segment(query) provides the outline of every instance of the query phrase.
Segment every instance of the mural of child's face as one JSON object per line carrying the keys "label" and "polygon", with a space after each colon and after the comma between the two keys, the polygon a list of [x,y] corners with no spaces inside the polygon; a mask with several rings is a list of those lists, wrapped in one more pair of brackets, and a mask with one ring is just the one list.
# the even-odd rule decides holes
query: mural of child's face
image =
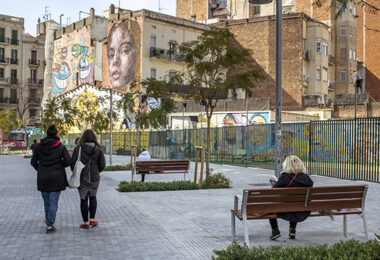
{"label": "mural of child's face", "polygon": [[108,60],[108,64],[109,76],[110,82],[113,88],[120,90],[125,90],[133,78],[134,77],[136,61],[136,54],[137,50],[136,46],[135,41],[131,32],[125,25],[120,25],[122,26],[116,28],[111,34],[109,41],[108,54],[107,52]]}

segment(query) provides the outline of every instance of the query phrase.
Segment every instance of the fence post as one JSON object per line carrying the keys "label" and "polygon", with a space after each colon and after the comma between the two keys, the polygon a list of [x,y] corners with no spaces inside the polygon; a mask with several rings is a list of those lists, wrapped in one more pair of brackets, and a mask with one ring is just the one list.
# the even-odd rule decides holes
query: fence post
{"label": "fence post", "polygon": [[202,145],[201,156],[201,163],[200,178],[199,182],[200,186],[200,188],[202,188],[203,180],[204,163],[204,161],[205,153],[204,148]]}

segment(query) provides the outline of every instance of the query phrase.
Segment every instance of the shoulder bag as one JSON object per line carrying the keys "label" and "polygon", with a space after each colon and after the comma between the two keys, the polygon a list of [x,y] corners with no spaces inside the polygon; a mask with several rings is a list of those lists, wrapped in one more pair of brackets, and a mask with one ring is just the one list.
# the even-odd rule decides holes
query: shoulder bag
{"label": "shoulder bag", "polygon": [[79,145],[79,148],[78,157],[76,162],[71,176],[69,180],[69,188],[79,188],[80,184],[80,176],[82,171],[85,166],[81,161],[81,148]]}

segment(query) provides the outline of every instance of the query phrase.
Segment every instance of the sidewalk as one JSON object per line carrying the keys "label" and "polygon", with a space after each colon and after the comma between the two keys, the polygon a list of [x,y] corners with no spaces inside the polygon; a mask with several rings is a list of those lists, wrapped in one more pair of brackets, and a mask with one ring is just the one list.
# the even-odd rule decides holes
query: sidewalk
{"label": "sidewalk", "polygon": [[[121,180],[130,180],[131,176],[130,172],[103,172],[98,195],[98,204],[97,219],[101,225],[89,230],[80,230],[81,219],[79,205],[79,196],[76,190],[67,190],[62,192],[56,222],[57,232],[53,234],[45,234],[43,206],[42,198],[36,187],[36,173],[30,165],[30,160],[19,156],[0,156],[0,198],[0,259],[210,259],[214,249],[224,249],[231,243],[230,232],[230,210],[233,205],[233,195],[242,192],[242,188],[269,187],[268,180],[274,172],[266,170],[219,165],[210,166],[217,172],[222,172],[233,181],[231,189],[217,190],[179,191],[130,193],[120,193],[115,190]],[[360,217],[349,215],[348,220],[348,238],[343,238],[343,218],[338,216],[333,222],[329,217],[310,218],[297,226],[297,238],[293,241],[287,239],[288,224],[284,221],[279,221],[282,237],[276,241],[269,241],[270,227],[267,220],[249,221],[248,227],[252,246],[264,246],[275,245],[298,246],[337,242],[341,239],[353,239],[364,240],[363,225]],[[380,233],[379,204],[380,184],[369,183],[369,189],[366,208],[370,238],[374,238],[374,232]],[[312,176],[315,185],[345,185],[358,183],[337,179]],[[167,181],[184,179],[182,174],[165,175],[146,175],[146,181]],[[113,164],[129,163],[129,157],[113,156]],[[243,226],[237,223],[237,240],[243,244]],[[194,168],[191,164],[191,179]]]}

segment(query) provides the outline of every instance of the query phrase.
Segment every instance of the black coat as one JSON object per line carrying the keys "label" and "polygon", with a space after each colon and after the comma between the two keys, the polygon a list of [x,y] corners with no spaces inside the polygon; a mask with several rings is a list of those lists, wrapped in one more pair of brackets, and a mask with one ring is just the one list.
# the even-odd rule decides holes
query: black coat
{"label": "black coat", "polygon": [[39,191],[46,192],[56,192],[64,190],[68,184],[65,167],[70,166],[71,162],[70,156],[66,148],[60,141],[59,137],[44,137],[36,147],[33,154],[31,161],[31,165],[37,170],[37,187]]}
{"label": "black coat", "polygon": [[[278,217],[291,222],[301,222],[305,220],[310,214],[310,211],[306,211],[304,212],[291,212],[277,213]],[[303,173],[299,173],[293,181],[289,186],[290,187],[311,187],[313,186],[313,182],[309,176],[307,174]],[[287,187],[287,186],[291,181],[295,175],[294,173],[282,173],[280,177],[273,187],[274,188],[278,188]]]}
{"label": "black coat", "polygon": [[[79,192],[82,200],[84,199],[89,192],[89,196],[96,196],[96,195],[100,180],[100,172],[104,170],[106,164],[104,154],[100,147],[97,146],[93,143],[85,143],[81,148],[81,161],[85,166],[81,173],[80,182]],[[72,155],[72,159],[71,168],[73,170],[75,165],[78,158],[79,147],[77,146],[74,150]]]}

